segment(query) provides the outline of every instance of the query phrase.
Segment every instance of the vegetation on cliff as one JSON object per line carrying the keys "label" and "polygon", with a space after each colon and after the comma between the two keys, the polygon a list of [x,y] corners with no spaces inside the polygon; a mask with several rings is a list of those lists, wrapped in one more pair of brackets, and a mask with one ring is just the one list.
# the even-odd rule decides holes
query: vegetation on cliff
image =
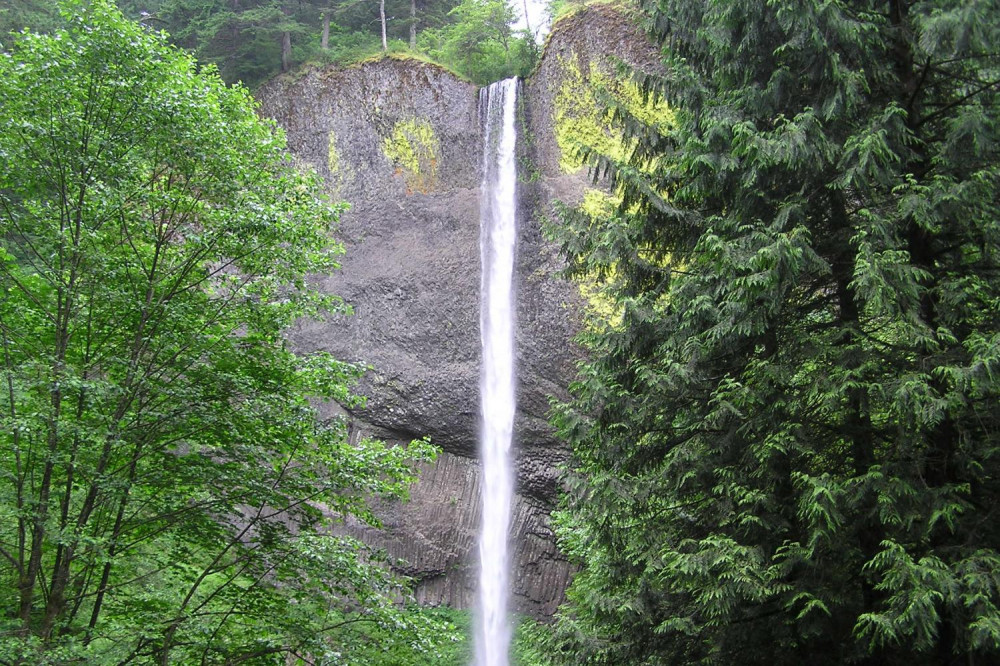
{"label": "vegetation on cliff", "polygon": [[440,149],[438,140],[430,124],[424,120],[415,119],[398,122],[394,127],[391,135],[383,139],[382,152],[406,181],[408,193],[418,192],[426,193],[435,187],[437,176],[437,165]]}
{"label": "vegetation on cliff", "polygon": [[568,216],[561,241],[573,273],[603,279],[603,298],[616,304],[621,321],[583,334],[590,351],[570,403],[558,407],[557,423],[574,450],[569,492],[558,530],[564,550],[580,565],[546,657],[565,664],[990,664],[1000,658],[1000,530],[993,514],[1000,503],[1000,103],[1000,11],[995,2],[792,2],[670,1],[642,3],[647,27],[666,52],[664,74],[644,78],[644,89],[675,109],[676,126],[666,132],[611,99],[607,117],[637,142],[624,157],[595,144],[587,157],[611,182],[620,202],[613,214],[597,220],[583,212]]}

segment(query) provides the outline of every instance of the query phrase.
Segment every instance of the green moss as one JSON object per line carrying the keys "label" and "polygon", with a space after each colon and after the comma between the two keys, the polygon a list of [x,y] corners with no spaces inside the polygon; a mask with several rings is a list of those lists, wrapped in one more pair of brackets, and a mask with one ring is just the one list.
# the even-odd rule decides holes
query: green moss
{"label": "green moss", "polygon": [[584,163],[582,149],[587,148],[616,160],[625,158],[634,148],[635,140],[625,140],[620,129],[611,127],[599,99],[599,91],[611,96],[613,102],[646,124],[667,130],[673,123],[673,113],[664,102],[644,98],[637,85],[630,81],[619,81],[607,74],[595,63],[591,63],[586,73],[582,70],[576,53],[569,58],[560,58],[562,79],[554,101],[554,123],[555,137],[560,150],[560,167],[566,174],[580,170]]}
{"label": "green moss", "polygon": [[335,133],[331,130],[328,135],[328,153],[327,164],[330,175],[336,177],[340,171],[340,157],[336,147],[336,140]]}
{"label": "green moss", "polygon": [[[635,118],[662,131],[669,131],[674,121],[674,114],[665,103],[644,97],[638,86],[630,81],[617,81],[592,62],[585,72],[575,54],[568,59],[560,59],[562,79],[554,100],[554,133],[560,152],[560,168],[567,173],[577,172],[586,164],[583,154],[584,149],[589,149],[615,161],[626,161],[635,147],[635,139],[626,139],[622,131],[611,122],[603,110],[602,96],[610,97],[611,102]],[[616,268],[612,263],[603,276],[589,275],[577,278],[579,291],[588,304],[586,324],[592,330],[616,329],[622,325],[622,309],[606,292],[607,286],[617,281]],[[622,199],[617,192],[591,188],[585,191],[579,210],[587,215],[594,225],[600,225],[615,216]],[[651,162],[639,167],[649,172],[659,167],[657,163]]]}
{"label": "green moss", "polygon": [[[607,280],[615,278],[615,268],[612,266],[608,275],[601,279],[593,274],[579,276],[576,280],[579,293],[587,303],[585,322],[589,330],[605,330],[619,328],[622,323],[622,308],[614,299],[605,293]],[[583,201],[578,208],[597,224],[613,216],[619,200],[610,194],[601,190],[591,188],[585,191]]]}
{"label": "green moss", "polygon": [[552,3],[555,7],[555,13],[552,19],[549,34],[563,28],[566,24],[571,23],[571,19],[588,13],[592,14],[596,12],[612,12],[616,14],[626,15],[633,12],[631,4],[620,0],[589,0],[585,2],[570,2]]}
{"label": "green moss", "polygon": [[406,183],[408,195],[415,192],[428,193],[437,186],[437,168],[440,149],[439,142],[429,122],[421,119],[413,119],[399,122],[395,125],[391,134],[383,139],[382,151],[394,166],[398,175],[402,175]]}
{"label": "green moss", "polygon": [[675,114],[662,99],[653,99],[644,95],[638,85],[630,80],[619,82],[616,88],[615,95],[618,101],[637,119],[647,126],[656,128],[660,132],[669,132],[675,125]]}
{"label": "green moss", "polygon": [[[603,271],[589,273],[575,278],[579,293],[586,300],[585,324],[589,330],[601,332],[612,330],[620,330],[623,325],[623,307],[619,297],[613,293],[621,279],[617,261],[610,261],[605,264]],[[577,208],[590,218],[592,226],[605,224],[619,214],[620,197],[602,190],[592,188],[585,191],[583,200]],[[650,250],[639,249],[638,254],[639,258],[651,265],[666,269],[676,266],[672,255]]]}
{"label": "green moss", "polygon": [[579,170],[584,164],[579,152],[580,144],[594,144],[603,140],[606,131],[601,125],[594,92],[584,79],[576,53],[569,59],[559,58],[562,81],[554,100],[554,131],[557,144],[560,150],[560,168],[565,172],[569,173]]}
{"label": "green moss", "polygon": [[407,50],[383,52],[382,51],[340,63],[347,68],[357,68],[385,60],[414,63],[431,67],[467,83],[472,83],[468,77],[425,54]]}
{"label": "green moss", "polygon": [[599,219],[609,217],[614,214],[615,208],[618,203],[618,199],[604,191],[591,188],[584,193],[583,202],[579,205],[580,210],[587,214],[592,219]]}
{"label": "green moss", "polygon": [[326,164],[328,171],[326,182],[330,186],[332,193],[336,193],[345,183],[351,181],[355,176],[355,172],[352,167],[349,160],[343,160],[337,147],[337,138],[334,131],[330,130],[328,134],[327,149],[327,160]]}

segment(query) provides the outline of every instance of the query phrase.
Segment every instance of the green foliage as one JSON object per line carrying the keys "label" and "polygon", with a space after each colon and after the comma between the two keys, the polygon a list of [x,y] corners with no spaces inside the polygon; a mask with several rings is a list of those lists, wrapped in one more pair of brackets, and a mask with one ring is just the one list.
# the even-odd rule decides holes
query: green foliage
{"label": "green foliage", "polygon": [[296,319],[344,309],[340,302],[309,287],[305,275],[333,270],[341,248],[327,236],[340,210],[322,200],[318,178],[292,168],[280,133],[257,117],[247,89],[225,86],[211,67],[203,68],[155,34],[127,20],[107,0],[74,0],[64,4],[65,29],[48,35],[22,34],[0,59],[0,325],[3,367],[0,420],[0,662],[8,664],[117,663],[284,664],[290,655],[319,662],[362,663],[337,657],[354,649],[360,626],[380,627],[383,649],[399,643],[425,648],[431,621],[415,622],[397,606],[407,590],[381,563],[384,556],[335,531],[348,518],[375,524],[367,499],[405,496],[416,462],[434,455],[426,441],[395,449],[370,439],[349,445],[343,421],[319,419],[315,407],[326,400],[358,405],[348,388],[362,369],[320,353],[301,355],[290,349],[282,334]]}
{"label": "green foliage", "polygon": [[9,33],[17,33],[25,29],[44,30],[51,30],[60,24],[60,19],[56,5],[48,0],[19,0],[15,2],[4,3],[4,6],[0,6],[0,50],[9,45],[10,41],[8,37]]}
{"label": "green foliage", "polygon": [[583,154],[611,183],[618,209],[601,219],[582,211],[567,215],[559,235],[573,274],[595,281],[621,320],[583,333],[590,353],[573,388],[574,400],[557,408],[556,424],[574,449],[566,506],[556,520],[563,548],[580,567],[554,633],[544,640],[550,662],[573,664],[755,663],[766,664],[908,664],[991,663],[1000,658],[1000,531],[993,516],[1000,501],[1000,121],[1000,9],[995,2],[668,1],[644,3],[646,26],[666,48],[663,75],[641,77],[643,91],[676,110],[675,126],[658,126],[606,95],[607,115],[635,144],[623,154],[594,143]]}
{"label": "green foliage", "polygon": [[318,12],[309,4],[299,4],[297,13],[286,3],[255,0],[234,3],[227,0],[162,0],[150,13],[156,20],[149,20],[150,25],[166,29],[177,44],[192,50],[200,61],[216,65],[225,81],[240,81],[253,86],[281,70],[282,37],[287,33],[294,46],[293,63],[301,63],[318,48]]}
{"label": "green foliage", "polygon": [[[215,64],[224,80],[255,86],[287,68],[309,63],[351,63],[382,52],[379,3],[365,0],[116,0],[124,13],[152,29],[167,31],[174,43],[194,52],[201,62]],[[388,0],[386,4],[389,52],[409,52],[410,26],[414,25],[417,34],[453,21],[448,15],[456,0],[421,0],[413,4],[408,0]],[[38,0],[18,0],[11,8],[0,7],[0,45],[7,43],[6,34],[25,28],[46,33],[62,26],[55,3]],[[327,42],[323,42],[324,26],[327,30]],[[283,54],[286,38],[289,51]]]}
{"label": "green foliage", "polygon": [[455,21],[437,30],[429,30],[422,33],[418,41],[419,47],[433,58],[480,85],[515,76],[525,77],[532,69],[538,57],[537,47],[531,35],[526,33],[515,33],[510,26],[515,19],[514,9],[508,0],[463,0],[449,14]]}
{"label": "green foliage", "polygon": [[408,193],[418,192],[429,193],[437,184],[437,165],[440,146],[432,127],[426,120],[418,119],[399,121],[394,127],[391,135],[384,139],[381,152],[395,165],[397,174],[402,174],[406,181]]}
{"label": "green foliage", "polygon": [[[394,630],[368,624],[358,625],[357,634],[352,640],[351,663],[368,666],[468,666],[473,656],[472,632],[473,612],[445,607],[427,608],[412,606],[405,610],[406,620],[418,626],[428,626],[430,630],[423,632],[425,644],[409,644],[393,639],[390,634]],[[549,625],[521,616],[516,623],[511,652],[511,663],[515,666],[542,666],[545,662],[539,649],[550,632]]]}
{"label": "green foliage", "polygon": [[[511,76],[527,76],[538,59],[538,47],[528,33],[514,33],[511,27],[515,14],[509,0],[421,0],[412,4],[409,0],[387,0],[386,8],[387,49],[382,47],[379,3],[365,0],[116,0],[123,12],[153,30],[165,30],[174,44],[190,49],[202,63],[215,65],[224,81],[255,87],[280,72],[302,65],[351,64],[382,53],[405,53],[425,56],[482,85]],[[25,0],[10,8],[0,8],[0,48],[5,41],[4,35],[26,28],[47,33],[63,25],[53,3],[36,0]],[[410,25],[415,27],[411,42]]]}
{"label": "green foliage", "polygon": [[[408,606],[399,615],[399,622],[392,624],[347,621],[341,630],[347,634],[341,637],[341,642],[348,647],[333,663],[367,666],[463,666],[469,662],[470,613],[444,607],[430,608]],[[417,627],[416,633],[407,627]]]}
{"label": "green foliage", "polygon": [[533,620],[528,617],[521,617],[515,628],[511,649],[511,663],[517,666],[543,666],[550,663],[545,652],[545,646],[552,634],[552,626],[547,623]]}
{"label": "green foliage", "polygon": [[[321,64],[350,64],[383,54],[380,39],[375,35],[347,30],[339,30],[331,34],[328,49],[324,51],[316,51],[312,53],[311,60]],[[389,52],[394,53],[407,51],[405,44],[396,40],[389,40]]]}
{"label": "green foliage", "polygon": [[[372,631],[361,629],[366,634],[363,639],[354,641],[355,649],[351,656],[357,663],[369,666],[467,666],[473,656],[472,632],[473,628],[473,612],[466,610],[459,610],[446,607],[429,608],[409,607],[406,611],[408,620],[416,624],[431,622],[436,633],[425,632],[430,646],[412,646],[396,641],[387,649],[385,631],[377,628]],[[513,666],[541,666],[546,663],[539,649],[550,632],[550,626],[521,615],[516,621],[510,656]]]}
{"label": "green foliage", "polygon": [[354,641],[355,649],[351,656],[359,665],[370,666],[464,666],[469,663],[471,652],[469,637],[471,633],[471,616],[469,612],[444,607],[432,608],[411,607],[407,609],[407,619],[417,624],[428,624],[432,631],[425,632],[427,645],[411,644],[396,640],[391,635],[391,629],[373,627],[374,631],[367,631],[363,639]]}

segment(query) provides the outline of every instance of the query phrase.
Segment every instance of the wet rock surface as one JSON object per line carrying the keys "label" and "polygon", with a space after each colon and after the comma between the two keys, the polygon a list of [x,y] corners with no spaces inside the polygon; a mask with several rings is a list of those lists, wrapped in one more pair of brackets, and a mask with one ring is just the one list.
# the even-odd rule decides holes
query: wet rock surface
{"label": "wet rock surface", "polygon": [[[322,289],[338,295],[353,307],[354,315],[298,324],[291,338],[301,350],[323,350],[372,367],[356,390],[367,398],[367,406],[350,414],[353,432],[399,442],[427,435],[445,451],[434,464],[426,466],[407,503],[387,503],[377,507],[383,530],[354,525],[351,530],[401,561],[400,570],[417,580],[416,597],[421,604],[469,607],[474,603],[476,583],[476,540],[480,509],[477,449],[480,339],[479,191],[482,151],[476,88],[439,67],[413,59],[385,58],[346,68],[313,69],[270,82],[258,94],[262,112],[286,130],[290,151],[321,174],[333,199],[351,203],[335,235],[347,247],[340,272],[313,278]],[[518,409],[515,427],[517,490],[511,527],[513,604],[521,612],[547,616],[555,611],[570,576],[570,565],[557,549],[548,521],[557,496],[558,467],[567,457],[547,422],[550,396],[564,398],[580,352],[571,340],[579,325],[580,300],[576,287],[558,277],[562,264],[554,247],[543,238],[542,225],[552,217],[554,200],[576,203],[589,182],[585,170],[564,174],[553,137],[553,93],[558,87],[567,49],[577,49],[582,57],[635,57],[622,49],[622,17],[602,11],[569,18],[554,29],[540,67],[524,89],[520,111],[521,201],[517,267],[517,349]]]}

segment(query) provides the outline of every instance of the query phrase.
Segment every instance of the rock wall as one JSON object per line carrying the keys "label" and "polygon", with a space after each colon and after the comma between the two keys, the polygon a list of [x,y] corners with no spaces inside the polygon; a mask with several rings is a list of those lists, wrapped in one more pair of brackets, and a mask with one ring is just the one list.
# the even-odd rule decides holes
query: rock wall
{"label": "rock wall", "polygon": [[[425,470],[408,503],[379,506],[383,530],[353,526],[354,531],[405,563],[400,568],[417,580],[417,601],[431,605],[472,606],[476,584],[475,548],[480,504],[477,453],[479,360],[479,188],[482,153],[476,88],[432,63],[388,57],[341,69],[313,69],[271,82],[258,93],[263,112],[286,130],[291,152],[322,174],[333,198],[350,202],[337,233],[348,249],[339,273],[314,277],[322,289],[341,295],[354,308],[353,316],[300,324],[291,337],[301,349],[329,351],[346,360],[363,361],[372,367],[357,390],[367,397],[367,406],[350,414],[354,435],[372,435],[402,443],[428,434],[445,452]],[[602,9],[584,12],[560,23],[552,34],[540,66],[525,88],[520,109],[521,201],[517,275],[518,410],[515,428],[517,492],[513,514],[513,599],[516,610],[537,615],[551,615],[561,600],[571,569],[555,546],[548,517],[556,499],[558,466],[566,457],[546,420],[550,395],[564,397],[578,353],[572,342],[580,300],[576,287],[557,278],[562,263],[540,232],[555,199],[577,202],[588,181],[584,170],[565,170],[555,136],[555,94],[565,87],[567,58],[587,63],[607,59],[609,53],[635,61],[620,14]]]}

